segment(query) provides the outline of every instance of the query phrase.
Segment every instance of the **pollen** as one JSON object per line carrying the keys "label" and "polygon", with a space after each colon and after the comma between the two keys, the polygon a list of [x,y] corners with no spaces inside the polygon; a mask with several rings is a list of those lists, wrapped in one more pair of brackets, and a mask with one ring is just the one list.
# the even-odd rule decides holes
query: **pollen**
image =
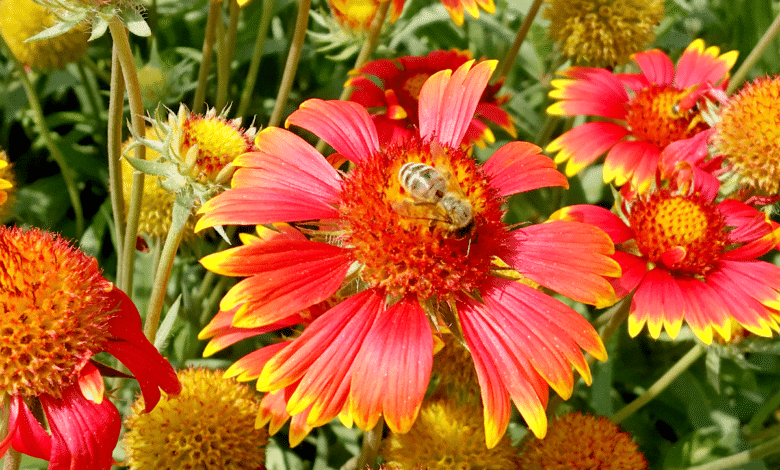
{"label": "pollen", "polygon": [[623,432],[606,418],[575,413],[571,413],[555,420],[544,439],[538,439],[531,441],[522,449],[517,468],[532,470],[644,470],[648,468],[646,460],[628,433]]}
{"label": "pollen", "polygon": [[[472,159],[460,149],[445,148],[435,142],[429,143],[413,140],[408,142],[392,144],[363,162],[344,180],[341,192],[341,219],[343,226],[342,244],[353,248],[354,257],[363,265],[361,276],[368,283],[398,297],[413,293],[421,299],[445,299],[455,291],[469,292],[477,288],[489,275],[494,257],[504,255],[508,235],[502,222],[501,198]],[[419,192],[426,185],[438,185],[425,198]]]}
{"label": "pollen", "polygon": [[131,416],[125,421],[128,429],[124,439],[129,470],[153,469],[168,470],[220,469],[253,470],[264,468],[267,432],[264,428],[256,429],[254,425],[260,398],[251,388],[232,379],[225,379],[222,372],[203,369],[188,369],[177,373],[183,390],[176,396],[165,395],[151,412],[145,414],[143,397],[134,403]]}
{"label": "pollen", "polygon": [[680,109],[679,103],[691,91],[681,90],[667,86],[653,85],[640,91],[629,101],[626,120],[629,128],[637,138],[651,142],[660,148],[664,148],[672,142],[692,137],[698,133],[707,129],[708,125],[704,121],[698,108]]}
{"label": "pollen", "polygon": [[190,148],[196,145],[198,146],[198,155],[195,164],[203,179],[214,180],[223,168],[240,155],[249,151],[254,147],[249,135],[241,130],[235,123],[210,113],[205,116],[197,115],[190,116],[187,120],[182,123],[182,147],[180,151],[180,155],[186,155]]}
{"label": "pollen", "polygon": [[780,97],[780,77],[760,78],[744,87],[739,93],[731,98],[722,111],[720,121],[716,126],[716,132],[713,138],[713,143],[718,152],[726,156],[733,165],[734,171],[741,176],[743,182],[768,195],[777,195],[780,191],[780,110],[777,106],[777,102]]}
{"label": "pollen", "polygon": [[598,67],[621,65],[627,63],[633,53],[643,50],[655,39],[655,28],[664,17],[663,0],[547,0],[548,7],[544,12],[544,17],[550,20],[549,35],[559,44],[563,55],[572,59],[579,64]]}
{"label": "pollen", "polygon": [[102,277],[95,259],[87,256],[60,237],[37,229],[25,230],[0,226],[0,333],[4,339],[0,349],[0,392],[30,396],[45,394],[58,398],[61,390],[77,381],[79,371],[94,354],[102,350],[107,338],[107,322],[115,310],[109,295],[114,286]]}
{"label": "pollen", "polygon": [[632,228],[636,234],[637,247],[651,262],[664,264],[669,270],[704,276],[711,268],[712,263],[718,260],[727,243],[724,219],[715,206],[706,203],[696,196],[686,196],[672,195],[665,191],[659,191],[636,200],[631,209],[630,220]]}

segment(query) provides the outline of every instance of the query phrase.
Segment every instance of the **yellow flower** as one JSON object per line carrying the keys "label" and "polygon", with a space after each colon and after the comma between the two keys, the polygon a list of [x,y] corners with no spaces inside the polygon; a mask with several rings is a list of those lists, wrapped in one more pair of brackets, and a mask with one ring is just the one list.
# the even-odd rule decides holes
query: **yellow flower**
{"label": "yellow flower", "polygon": [[374,18],[379,8],[380,0],[328,0],[328,4],[336,20],[345,28],[355,31],[367,31],[371,26]]}
{"label": "yellow flower", "polygon": [[388,470],[412,470],[420,468],[430,470],[458,470],[464,468],[476,468],[484,470],[504,470],[518,468],[516,464],[516,449],[512,446],[508,436],[504,435],[495,447],[488,449],[485,443],[482,407],[476,403],[459,403],[446,399],[437,399],[424,402],[418,417],[410,431],[405,434],[391,433],[385,442],[381,452]]}
{"label": "yellow flower", "polygon": [[663,0],[545,0],[549,7],[543,13],[544,17],[550,20],[549,33],[560,46],[563,55],[572,59],[577,63],[598,67],[619,65],[627,63],[633,53],[643,50],[655,39],[655,26],[664,18]]}
{"label": "yellow flower", "polygon": [[11,198],[15,188],[13,174],[6,152],[0,149],[0,216],[4,215],[8,207],[10,206],[9,201]]}
{"label": "yellow flower", "polygon": [[529,442],[522,450],[517,468],[525,470],[642,470],[647,469],[647,462],[628,433],[620,432],[619,427],[605,418],[577,413],[572,413],[558,418],[551,426],[545,439],[537,439]]}
{"label": "yellow flower", "polygon": [[777,106],[777,102],[780,97],[780,76],[772,78],[760,78],[747,85],[737,94],[731,98],[722,110],[720,120],[716,125],[716,131],[712,141],[718,153],[726,156],[743,183],[766,195],[776,195],[780,193],[780,140],[780,110]]}
{"label": "yellow flower", "polygon": [[260,398],[251,388],[232,379],[223,379],[222,372],[203,369],[188,369],[177,373],[183,389],[178,396],[164,395],[155,409],[148,413],[143,413],[144,408],[143,399],[139,399],[133,406],[131,416],[126,420],[127,432],[124,438],[128,465],[131,470],[232,469],[244,469],[251,470],[264,469],[267,432],[264,428],[256,429],[254,425]]}
{"label": "yellow flower", "polygon": [[44,69],[62,69],[68,63],[77,61],[86,52],[89,35],[84,27],[78,27],[58,36],[47,39],[25,42],[29,38],[54,25],[57,18],[47,9],[30,0],[0,0],[0,33],[13,54],[23,66],[38,67]]}

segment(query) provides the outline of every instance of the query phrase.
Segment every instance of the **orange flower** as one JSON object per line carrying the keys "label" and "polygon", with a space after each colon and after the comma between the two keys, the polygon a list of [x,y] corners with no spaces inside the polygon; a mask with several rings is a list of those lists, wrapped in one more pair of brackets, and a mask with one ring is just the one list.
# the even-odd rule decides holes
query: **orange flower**
{"label": "orange flower", "polygon": [[568,78],[553,81],[554,90],[550,92],[550,97],[560,100],[548,108],[548,113],[555,115],[593,115],[608,119],[580,125],[560,136],[546,147],[548,152],[557,152],[556,163],[567,161],[566,174],[571,177],[607,151],[603,173],[605,183],[613,181],[620,187],[630,181],[633,188],[642,191],[648,189],[656,174],[660,154],[671,143],[690,138],[709,128],[698,105],[706,96],[720,100],[725,99],[724,80],[737,59],[737,52],[733,51],[720,55],[716,46],[705,49],[703,40],[697,39],[688,46],[680,58],[676,68],[664,53],[656,49],[632,55],[641,70],[642,74],[615,74],[605,69],[582,67],[573,67],[562,73]]}
{"label": "orange flower", "polygon": [[[50,461],[49,470],[78,468],[109,469],[112,463],[112,451],[116,444],[121,425],[119,413],[111,402],[104,397],[104,387],[99,366],[92,358],[99,352],[111,353],[135,374],[146,401],[146,411],[153,409],[160,397],[160,388],[170,394],[177,394],[181,387],[172,368],[143,335],[139,314],[130,299],[101,276],[96,262],[58,236],[35,229],[27,231],[0,226],[0,312],[0,329],[3,333],[3,353],[0,357],[0,395],[10,396],[9,434],[0,444],[0,457],[11,447],[21,452]],[[39,405],[45,414],[50,434],[46,432],[29,407]]]}
{"label": "orange flower", "polygon": [[300,311],[331,298],[337,291],[344,299],[312,321],[298,337],[243,363],[245,379],[258,378],[258,390],[275,392],[289,415],[305,414],[308,427],[323,425],[338,416],[367,430],[373,427],[382,415],[393,432],[408,432],[417,417],[432,369],[434,335],[440,325],[462,325],[456,332],[471,349],[482,394],[487,445],[496,446],[507,427],[513,400],[535,435],[545,435],[548,385],[565,398],[571,395],[573,383],[572,365],[589,383],[591,375],[580,348],[603,360],[607,354],[593,327],[571,308],[543,292],[515,280],[525,277],[578,301],[602,306],[614,302],[614,292],[603,276],[619,275],[618,265],[606,256],[614,250],[605,234],[593,226],[563,220],[511,230],[503,223],[505,196],[537,188],[568,185],[538,148],[522,141],[502,146],[484,165],[478,165],[460,146],[495,65],[493,60],[433,74],[422,87],[419,100],[420,134],[382,146],[366,109],[353,102],[308,100],[287,121],[321,137],[355,166],[344,178],[315,149],[291,132],[273,127],[262,130],[255,141],[260,151],[238,157],[232,188],[204,204],[196,230],[220,224],[265,224],[275,222],[304,222],[301,231],[266,240],[245,238],[245,245],[203,258],[203,265],[219,274],[247,277],[228,292],[219,306],[224,313],[233,309],[232,327],[260,328],[298,316]]}

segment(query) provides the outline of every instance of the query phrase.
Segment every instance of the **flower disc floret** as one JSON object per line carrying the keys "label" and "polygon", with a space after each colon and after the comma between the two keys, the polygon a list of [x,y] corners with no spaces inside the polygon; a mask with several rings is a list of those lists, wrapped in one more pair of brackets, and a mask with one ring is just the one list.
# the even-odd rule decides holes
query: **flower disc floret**
{"label": "flower disc floret", "polygon": [[769,195],[777,195],[780,191],[780,110],[777,105],[777,101],[780,96],[780,77],[760,78],[743,88],[736,96],[732,97],[722,111],[713,139],[713,143],[717,150],[726,156],[745,183]]}
{"label": "flower disc floret", "polygon": [[235,158],[253,148],[252,139],[254,134],[253,129],[246,131],[241,130],[236,123],[215,115],[212,111],[205,116],[193,115],[182,123],[182,144],[181,155],[186,154],[189,149],[196,145],[198,146],[198,153],[195,165],[205,179],[213,180],[225,166],[232,162]]}
{"label": "flower disc floret", "polygon": [[111,303],[112,284],[101,276],[96,261],[73,247],[60,237],[35,229],[25,232],[18,228],[0,228],[0,333],[4,339],[0,351],[0,391],[27,396],[49,395],[58,398],[62,390],[76,381],[80,370],[94,354],[102,350],[107,340],[107,323],[112,314],[112,309],[105,306]]}
{"label": "flower disc floret", "polygon": [[[341,212],[345,233],[343,243],[354,248],[354,256],[364,266],[361,275],[372,286],[382,288],[396,298],[412,293],[423,299],[434,297],[441,299],[455,292],[475,290],[489,275],[494,257],[502,257],[509,236],[502,222],[501,198],[472,159],[462,151],[415,139],[402,145],[393,145],[379,152],[352,172],[344,182],[341,192]],[[400,181],[399,173],[404,163],[417,162],[431,166],[448,180],[447,193],[470,207],[473,220],[461,228],[455,225],[440,202],[421,201],[413,197]]]}
{"label": "flower disc floret", "polygon": [[680,140],[689,138],[710,127],[703,121],[699,108],[683,109],[678,105],[682,99],[690,94],[690,90],[680,90],[673,87],[653,85],[640,91],[627,105],[626,119],[628,128],[638,139],[645,140],[661,148],[665,147],[671,143]]}
{"label": "flower disc floret", "polygon": [[727,244],[727,234],[725,230],[725,222],[717,206],[703,202],[700,198],[672,195],[665,191],[660,191],[636,200],[632,207],[630,217],[630,225],[636,233],[636,242],[639,249],[651,262],[664,264],[668,269],[692,274],[705,275],[719,258]]}

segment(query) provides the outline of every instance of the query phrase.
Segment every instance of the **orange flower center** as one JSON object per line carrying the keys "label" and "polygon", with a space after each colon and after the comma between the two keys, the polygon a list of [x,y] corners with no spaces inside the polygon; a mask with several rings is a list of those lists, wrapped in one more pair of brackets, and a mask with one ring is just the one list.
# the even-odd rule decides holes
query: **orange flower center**
{"label": "orange flower center", "polygon": [[81,369],[94,354],[100,351],[107,340],[107,322],[114,310],[109,293],[113,288],[112,284],[101,276],[94,258],[90,258],[57,236],[34,229],[26,232],[17,228],[0,227],[0,334],[3,340],[0,350],[0,392],[36,396],[45,393],[58,399],[61,390],[75,382]]}
{"label": "orange flower center", "polygon": [[200,116],[194,116],[183,123],[183,140],[181,152],[184,156],[193,145],[198,145],[198,155],[196,161],[196,165],[205,179],[214,179],[222,169],[240,155],[249,151],[253,143],[235,126],[221,118],[204,118]]}
{"label": "orange flower center", "polygon": [[442,299],[457,291],[472,291],[481,285],[490,272],[493,259],[504,255],[508,234],[502,221],[501,198],[471,158],[459,149],[446,148],[435,142],[429,144],[416,140],[392,145],[359,165],[344,181],[341,192],[341,212],[344,234],[342,238],[344,245],[354,249],[354,256],[363,266],[361,274],[364,280],[396,297],[414,293],[421,299]]}
{"label": "orange flower center", "polygon": [[636,242],[641,253],[654,263],[661,263],[669,269],[689,274],[705,275],[709,270],[713,262],[717,261],[727,244],[724,219],[716,207],[703,201],[698,196],[686,196],[672,195],[665,191],[660,191],[635,201],[631,209],[630,222],[636,236]]}
{"label": "orange flower center", "polygon": [[652,85],[639,92],[629,101],[626,120],[629,128],[637,138],[651,142],[660,148],[664,148],[671,143],[683,139],[689,138],[709,127],[703,120],[700,111],[695,107],[688,109],[681,109],[678,104],[685,96],[689,94],[691,90],[681,90],[667,86]]}

